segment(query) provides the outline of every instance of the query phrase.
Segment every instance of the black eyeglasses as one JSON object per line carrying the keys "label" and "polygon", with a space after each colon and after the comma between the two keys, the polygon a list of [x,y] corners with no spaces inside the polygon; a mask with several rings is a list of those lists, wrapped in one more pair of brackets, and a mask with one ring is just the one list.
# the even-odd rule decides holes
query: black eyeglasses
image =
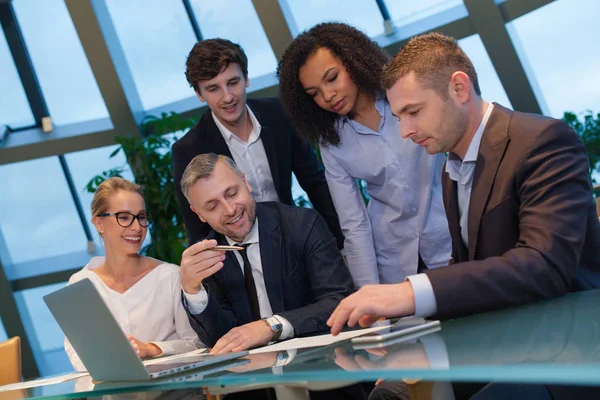
{"label": "black eyeglasses", "polygon": [[100,217],[115,216],[117,223],[122,227],[126,228],[131,226],[136,218],[142,227],[148,227],[152,222],[152,214],[143,212],[137,215],[135,215],[129,212],[117,212],[113,213],[105,213],[97,215]]}

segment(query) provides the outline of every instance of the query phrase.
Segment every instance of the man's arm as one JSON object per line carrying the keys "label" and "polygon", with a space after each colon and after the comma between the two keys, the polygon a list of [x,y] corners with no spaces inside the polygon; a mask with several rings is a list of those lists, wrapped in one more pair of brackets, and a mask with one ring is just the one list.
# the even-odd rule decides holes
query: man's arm
{"label": "man's arm", "polygon": [[207,224],[202,222],[196,214],[190,209],[190,205],[184,195],[181,189],[181,180],[186,167],[193,157],[189,157],[187,153],[181,148],[181,144],[176,143],[172,146],[173,168],[176,198],[180,208],[186,229],[189,245],[191,245],[205,238],[210,231],[210,226]]}
{"label": "man's arm", "polygon": [[[589,166],[583,145],[577,135],[563,123],[557,121],[549,126],[532,140],[532,146],[524,153],[517,177],[518,216],[520,236],[514,247],[499,257],[491,257],[484,260],[459,263],[450,267],[427,271],[435,294],[437,306],[437,318],[444,318],[492,310],[542,299],[560,296],[569,290],[579,261],[586,233],[585,224],[591,199],[591,189],[588,170]],[[499,235],[503,227],[498,226]]]}
{"label": "man's arm", "polygon": [[207,344],[208,347],[213,347],[219,339],[233,328],[238,325],[236,317],[232,310],[231,305],[222,293],[214,277],[210,277],[203,282],[206,293],[206,300],[203,305],[204,309],[199,313],[194,313],[194,308],[189,303],[189,296],[186,296],[185,292],[182,293],[182,300],[191,325],[194,330],[202,342]]}
{"label": "man's arm", "polygon": [[212,248],[217,245],[217,240],[204,240],[189,247],[183,252],[180,270],[180,279],[182,291],[182,302],[187,313],[192,327],[204,343],[209,346],[213,346],[219,338],[233,327],[237,325],[237,321],[228,300],[220,288],[218,283],[213,275],[223,268],[226,256],[224,250],[213,250]]}
{"label": "man's arm", "polygon": [[323,166],[318,161],[314,151],[309,143],[292,130],[291,137],[292,170],[296,177],[300,185],[307,194],[314,208],[318,211],[325,221],[329,229],[336,238],[338,249],[344,248],[344,239],[337,214],[332,199],[327,182],[325,178]]}
{"label": "man's arm", "polygon": [[318,214],[313,213],[312,219],[305,223],[310,226],[307,233],[303,256],[304,265],[314,299],[313,303],[297,309],[276,313],[285,318],[292,324],[296,336],[322,331],[327,329],[326,321],[342,299],[353,292],[353,286],[351,278],[340,253],[337,248],[335,239],[327,227],[323,219]]}

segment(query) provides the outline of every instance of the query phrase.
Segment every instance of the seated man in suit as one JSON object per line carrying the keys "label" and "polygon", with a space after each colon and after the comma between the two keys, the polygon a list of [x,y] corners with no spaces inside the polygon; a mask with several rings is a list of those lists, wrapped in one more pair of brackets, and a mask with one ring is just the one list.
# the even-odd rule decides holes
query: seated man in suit
{"label": "seated man in suit", "polygon": [[[326,320],[340,300],[352,292],[352,280],[336,244],[335,239],[318,213],[310,209],[289,206],[276,202],[256,203],[252,195],[253,190],[230,157],[210,153],[196,156],[185,169],[181,182],[182,190],[198,219],[209,224],[212,229],[206,239],[191,246],[183,253],[180,272],[185,306],[193,328],[214,353],[238,351],[265,344],[271,341],[318,332],[327,329]],[[218,245],[240,245],[245,250],[233,251],[213,250]]]}
{"label": "seated man in suit", "polygon": [[382,79],[393,114],[400,119],[402,136],[426,148],[430,154],[449,152],[442,181],[444,202],[452,238],[453,265],[408,277],[408,281],[393,285],[366,286],[341,302],[328,321],[333,334],[339,333],[343,325],[368,324],[381,316],[394,317],[413,314],[443,319],[498,309],[559,296],[571,291],[598,287],[600,272],[600,226],[595,210],[587,156],[581,139],[565,122],[537,115],[516,112],[482,99],[475,68],[453,38],[436,33],[413,37],[384,68]]}
{"label": "seated man in suit", "polygon": [[205,112],[198,124],[173,145],[172,151],[176,186],[176,196],[182,212],[190,244],[194,244],[208,234],[210,227],[195,216],[180,188],[179,182],[188,163],[198,154],[211,153],[226,155],[234,160],[252,188],[256,201],[279,201],[293,206],[291,187],[293,172],[315,208],[321,215],[336,238],[339,248],[343,247],[344,239],[324,175],[324,171],[308,142],[298,136],[286,117],[278,98],[246,99],[246,89],[249,85],[247,59],[246,55],[240,46],[224,39],[210,39],[196,43],[188,56],[186,66],[186,77],[199,99],[208,105],[209,111]]}

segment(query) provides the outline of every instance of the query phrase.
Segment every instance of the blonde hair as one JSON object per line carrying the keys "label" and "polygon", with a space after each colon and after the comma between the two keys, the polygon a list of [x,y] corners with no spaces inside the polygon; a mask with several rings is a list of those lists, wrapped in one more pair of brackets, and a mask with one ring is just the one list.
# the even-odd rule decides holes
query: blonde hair
{"label": "blonde hair", "polygon": [[192,159],[185,169],[180,183],[182,191],[187,200],[191,204],[188,194],[190,188],[200,179],[207,178],[211,176],[218,162],[222,162],[231,168],[238,176],[242,177],[244,176],[235,163],[234,160],[227,156],[223,155],[218,155],[214,153],[207,153],[198,155]]}
{"label": "blonde hair", "polygon": [[138,193],[139,195],[143,197],[143,187],[130,181],[119,177],[111,177],[100,184],[96,190],[91,205],[92,217],[96,217],[103,213],[107,212],[109,205],[109,198],[113,195],[120,191],[126,191]]}

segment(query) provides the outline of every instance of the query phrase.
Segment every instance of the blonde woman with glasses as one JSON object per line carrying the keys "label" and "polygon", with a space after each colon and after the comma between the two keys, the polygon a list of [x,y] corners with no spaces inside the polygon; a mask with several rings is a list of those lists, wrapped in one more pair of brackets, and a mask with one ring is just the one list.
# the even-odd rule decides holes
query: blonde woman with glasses
{"label": "blonde woman with glasses", "polygon": [[[92,282],[104,300],[121,327],[128,336],[132,345],[142,359],[163,355],[169,355],[190,351],[203,346],[189,322],[180,300],[181,287],[178,266],[138,254],[153,218],[146,210],[141,186],[121,178],[113,177],[101,183],[95,193],[92,203],[92,222],[99,233],[105,245],[105,257],[93,257],[83,269],[72,276],[67,284],[72,284],[86,278]],[[86,370],[69,341],[65,337],[65,349],[70,360],[76,370]]]}

